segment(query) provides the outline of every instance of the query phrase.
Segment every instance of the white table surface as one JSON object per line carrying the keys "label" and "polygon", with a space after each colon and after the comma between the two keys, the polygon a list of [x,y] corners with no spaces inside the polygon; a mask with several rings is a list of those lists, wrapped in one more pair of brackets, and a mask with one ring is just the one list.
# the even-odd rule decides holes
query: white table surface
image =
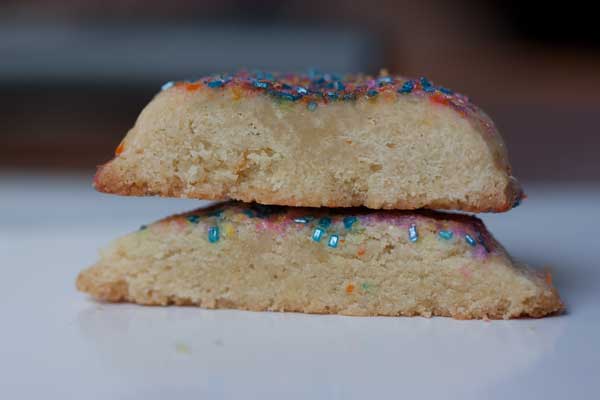
{"label": "white table surface", "polygon": [[520,207],[506,214],[482,215],[486,224],[516,257],[536,266],[552,267],[555,282],[568,308],[567,315],[537,320],[493,321],[459,321],[443,318],[374,318],[249,312],[98,304],[75,290],[74,280],[79,270],[95,261],[98,248],[113,238],[160,217],[198,206],[198,201],[146,198],[125,198],[94,193],[87,177],[52,178],[0,174],[0,399],[173,399],[177,398],[244,399],[418,399],[422,398],[503,399],[592,399],[600,396],[600,186],[528,186],[530,198]]}

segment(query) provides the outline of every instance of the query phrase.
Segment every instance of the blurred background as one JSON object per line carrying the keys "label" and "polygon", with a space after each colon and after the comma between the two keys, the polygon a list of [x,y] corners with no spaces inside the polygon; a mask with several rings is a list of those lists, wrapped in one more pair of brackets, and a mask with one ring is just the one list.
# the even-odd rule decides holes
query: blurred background
{"label": "blurred background", "polygon": [[597,19],[583,1],[557,5],[513,1],[425,0],[417,2],[386,0],[354,1],[298,0],[280,1],[222,0],[218,1],[92,0],[3,0],[0,4],[0,173],[92,174],[96,165],[108,161],[120,139],[164,81],[191,78],[214,72],[231,71],[241,67],[274,70],[302,71],[312,67],[340,73],[362,71],[376,74],[380,67],[411,77],[426,76],[440,84],[467,94],[495,119],[508,144],[515,175],[525,181],[550,182],[570,180],[599,183],[600,113],[600,43]]}

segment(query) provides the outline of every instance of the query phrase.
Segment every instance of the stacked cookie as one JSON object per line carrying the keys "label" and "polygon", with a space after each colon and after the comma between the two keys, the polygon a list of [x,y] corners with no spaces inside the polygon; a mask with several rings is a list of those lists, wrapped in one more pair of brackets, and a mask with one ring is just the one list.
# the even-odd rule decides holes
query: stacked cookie
{"label": "stacked cookie", "polygon": [[100,262],[78,275],[77,288],[101,300],[163,305],[176,304],[207,307],[368,315],[436,315],[460,318],[507,318],[523,316],[541,317],[564,308],[548,277],[514,262],[477,217],[422,209],[479,212],[504,212],[517,205],[524,195],[511,173],[504,145],[491,120],[464,96],[433,84],[426,79],[412,80],[382,74],[376,78],[360,75],[341,78],[331,74],[277,74],[240,72],[234,75],[209,76],[192,82],[167,83],[142,113],[116,151],[116,157],[98,170],[94,184],[102,192],[126,195],[151,195],[231,201],[166,218],[119,239],[102,252]]}

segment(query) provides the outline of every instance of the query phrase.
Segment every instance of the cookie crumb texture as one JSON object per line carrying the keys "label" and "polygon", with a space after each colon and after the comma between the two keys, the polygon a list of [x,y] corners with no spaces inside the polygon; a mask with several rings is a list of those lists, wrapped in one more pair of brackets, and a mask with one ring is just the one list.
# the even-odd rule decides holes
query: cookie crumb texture
{"label": "cookie crumb texture", "polygon": [[126,301],[149,305],[193,305],[203,307],[354,315],[421,316],[448,316],[461,319],[487,318],[540,317],[561,311],[564,305],[547,277],[514,263],[476,217],[435,212],[371,211],[363,209],[330,210],[268,206],[230,202],[163,219],[117,240],[101,252],[101,259],[97,264],[81,272],[77,280],[77,288],[100,300],[112,302]]}
{"label": "cookie crumb texture", "polygon": [[125,195],[149,195],[220,200],[233,199],[264,204],[318,207],[341,207],[364,206],[375,209],[450,209],[474,212],[507,211],[521,200],[522,192],[511,172],[504,144],[492,121],[464,96],[434,85],[428,79],[412,80],[384,75],[379,77],[357,76],[339,78],[330,74],[314,75],[284,75],[238,73],[230,76],[208,77],[195,81],[167,85],[142,112],[134,126],[117,148],[115,158],[99,169],[94,184],[99,191]]}

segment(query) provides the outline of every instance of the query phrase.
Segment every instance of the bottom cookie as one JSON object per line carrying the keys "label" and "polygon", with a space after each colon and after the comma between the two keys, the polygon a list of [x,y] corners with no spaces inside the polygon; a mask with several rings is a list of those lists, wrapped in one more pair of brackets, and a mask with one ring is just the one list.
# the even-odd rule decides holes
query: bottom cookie
{"label": "bottom cookie", "polygon": [[540,317],[562,311],[563,305],[549,278],[515,263],[477,217],[435,212],[376,211],[363,209],[317,209],[278,207],[230,202],[166,218],[116,240],[101,252],[101,259],[97,264],[81,272],[77,279],[77,288],[100,300],[113,302],[126,301],[149,305],[193,305],[209,308],[233,308],[249,310],[290,311],[310,313],[335,313],[348,315],[427,316],[448,316],[461,319],[488,318]]}

